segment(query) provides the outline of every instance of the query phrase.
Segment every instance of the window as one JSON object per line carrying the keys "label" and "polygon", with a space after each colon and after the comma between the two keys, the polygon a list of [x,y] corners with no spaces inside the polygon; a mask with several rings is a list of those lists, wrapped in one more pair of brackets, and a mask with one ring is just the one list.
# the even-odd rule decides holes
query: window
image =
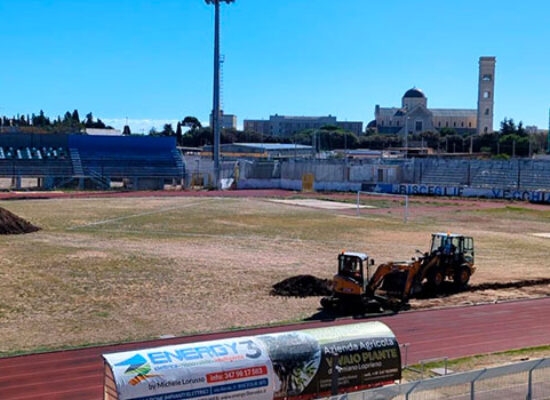
{"label": "window", "polygon": [[453,127],[456,127],[456,120],[453,124]]}
{"label": "window", "polygon": [[441,121],[438,122],[438,127],[441,127]]}
{"label": "window", "polygon": [[416,121],[415,124],[415,130],[418,132],[423,130],[423,122],[421,121]]}
{"label": "window", "polygon": [[473,127],[472,126],[472,124],[470,121],[469,123],[469,128]]}
{"label": "window", "polygon": [[446,122],[446,127],[448,128],[449,127],[449,123],[447,120]]}
{"label": "window", "polygon": [[487,108],[485,111],[485,115],[489,115],[490,114],[490,110]]}
{"label": "window", "polygon": [[461,126],[463,129],[464,125],[464,122],[461,122]]}
{"label": "window", "polygon": [[398,127],[400,126],[400,122],[398,121],[396,121],[397,128]]}
{"label": "window", "polygon": [[484,133],[488,133],[488,127],[485,127],[484,129]]}
{"label": "window", "polygon": [[483,94],[483,98],[485,99],[489,99],[491,95],[489,91],[485,91]]}
{"label": "window", "polygon": [[483,81],[492,81],[492,75],[490,74],[484,74],[482,78]]}

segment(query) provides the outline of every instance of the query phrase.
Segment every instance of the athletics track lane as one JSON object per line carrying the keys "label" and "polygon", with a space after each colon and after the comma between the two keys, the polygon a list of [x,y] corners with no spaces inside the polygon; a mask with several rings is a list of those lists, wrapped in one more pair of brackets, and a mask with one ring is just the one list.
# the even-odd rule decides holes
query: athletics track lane
{"label": "athletics track lane", "polygon": [[[452,358],[550,344],[550,298],[534,300],[403,313],[374,319],[384,322],[393,330],[401,344],[408,343],[408,364],[416,363],[421,360],[446,356]],[[250,335],[304,328],[310,328],[361,322],[366,319],[340,319],[335,321],[317,321],[278,327],[263,328],[224,333],[216,333],[169,339],[32,355],[0,359],[0,400],[99,400],[103,399],[102,386],[103,367],[101,354],[164,345],[219,339],[224,337]]]}

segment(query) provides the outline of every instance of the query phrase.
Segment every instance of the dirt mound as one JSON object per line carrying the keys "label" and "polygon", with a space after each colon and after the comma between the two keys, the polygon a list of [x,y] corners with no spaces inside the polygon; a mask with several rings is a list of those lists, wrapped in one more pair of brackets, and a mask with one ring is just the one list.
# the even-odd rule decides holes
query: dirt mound
{"label": "dirt mound", "polygon": [[29,222],[21,218],[7,210],[0,207],[0,235],[23,234],[35,232],[40,230],[40,228],[35,226]]}
{"label": "dirt mound", "polygon": [[323,296],[331,295],[331,281],[327,279],[322,279],[309,275],[299,275],[284,280],[272,286],[271,294],[275,296],[298,297]]}

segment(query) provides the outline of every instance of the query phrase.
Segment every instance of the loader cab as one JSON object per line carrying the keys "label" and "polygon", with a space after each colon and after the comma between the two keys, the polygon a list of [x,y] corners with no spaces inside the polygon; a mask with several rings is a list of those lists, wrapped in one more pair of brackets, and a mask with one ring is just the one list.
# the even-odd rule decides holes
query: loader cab
{"label": "loader cab", "polygon": [[356,253],[350,253],[342,252],[338,258],[338,274],[341,276],[350,278],[360,282],[364,282],[364,263],[368,265],[368,257],[366,254]]}
{"label": "loader cab", "polygon": [[369,260],[369,255],[362,253],[341,252],[338,257],[338,274],[333,278],[335,292],[348,295],[359,295],[364,292],[366,283],[370,277],[369,270],[369,266],[374,265],[374,260]]}
{"label": "loader cab", "polygon": [[470,264],[474,264],[475,253],[474,250],[474,242],[473,238],[457,234],[447,233],[436,233],[432,235],[431,254],[438,253],[449,256],[456,256],[462,258],[466,262]]}

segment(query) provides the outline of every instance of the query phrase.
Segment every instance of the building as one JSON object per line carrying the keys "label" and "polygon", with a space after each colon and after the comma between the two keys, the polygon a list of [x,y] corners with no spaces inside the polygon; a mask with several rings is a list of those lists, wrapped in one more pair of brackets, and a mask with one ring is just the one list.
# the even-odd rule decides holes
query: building
{"label": "building", "polygon": [[479,71],[478,109],[446,109],[428,108],[428,99],[422,90],[415,88],[409,90],[404,94],[400,107],[382,107],[375,105],[375,119],[368,124],[367,128],[375,130],[382,134],[390,134],[403,135],[407,132],[413,134],[428,131],[439,131],[444,128],[454,129],[459,134],[489,133],[493,131],[494,87],[495,57],[481,57]]}
{"label": "building", "polygon": [[90,128],[86,128],[84,132],[88,135],[103,136],[120,136],[122,135],[122,131],[115,129],[104,129]]}
{"label": "building", "polygon": [[477,133],[482,134],[493,132],[494,114],[494,101],[495,73],[496,57],[481,57],[479,63],[478,106],[477,110],[478,114],[477,124],[478,128]]}
{"label": "building", "polygon": [[[313,148],[311,146],[292,144],[262,143],[235,143],[231,144],[221,144],[221,152],[224,159],[252,158],[273,159],[305,157],[311,157],[313,153]],[[212,146],[205,146],[201,155],[210,157],[212,154]]]}
{"label": "building", "polygon": [[288,137],[303,130],[312,129],[319,129],[328,125],[333,125],[343,129],[348,130],[358,135],[363,134],[363,122],[356,122],[338,121],[336,117],[331,115],[327,116],[314,117],[302,116],[284,116],[277,114],[270,116],[269,120],[244,120],[244,130],[258,133],[269,136],[282,137]]}
{"label": "building", "polygon": [[[232,129],[236,130],[237,128],[237,116],[232,114],[225,114],[222,112],[221,128],[224,129]],[[212,128],[213,124],[213,115],[211,112],[210,117],[210,125]]]}

